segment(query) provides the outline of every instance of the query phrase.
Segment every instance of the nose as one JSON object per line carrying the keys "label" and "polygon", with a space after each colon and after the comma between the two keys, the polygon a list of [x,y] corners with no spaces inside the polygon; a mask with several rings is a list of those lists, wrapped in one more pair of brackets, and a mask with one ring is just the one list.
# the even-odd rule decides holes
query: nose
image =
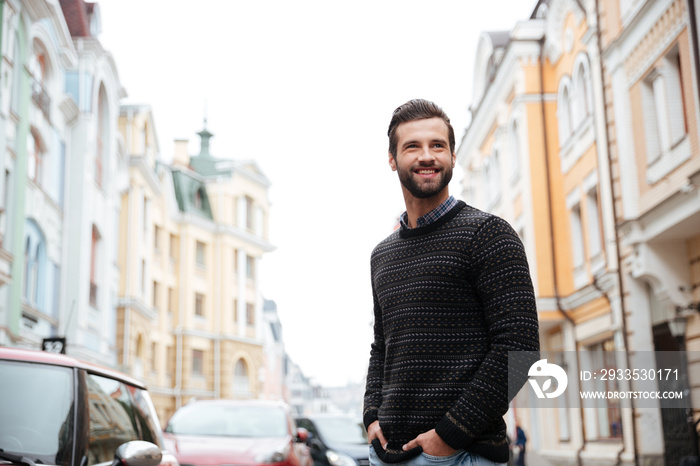
{"label": "nose", "polygon": [[421,151],[418,157],[419,162],[424,163],[433,162],[435,159],[434,155],[430,149],[430,147],[425,146]]}

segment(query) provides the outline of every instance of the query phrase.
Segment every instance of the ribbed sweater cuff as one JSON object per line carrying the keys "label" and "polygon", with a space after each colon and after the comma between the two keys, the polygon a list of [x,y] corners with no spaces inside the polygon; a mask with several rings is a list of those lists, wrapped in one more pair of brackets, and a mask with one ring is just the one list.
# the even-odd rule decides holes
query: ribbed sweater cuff
{"label": "ribbed sweater cuff", "polygon": [[378,420],[378,410],[376,409],[370,409],[365,412],[363,416],[363,422],[366,430],[367,428],[368,430],[369,425]]}
{"label": "ribbed sweater cuff", "polygon": [[462,449],[466,449],[473,443],[474,439],[456,425],[446,416],[440,420],[435,428],[436,432],[441,439],[451,447],[457,450]]}

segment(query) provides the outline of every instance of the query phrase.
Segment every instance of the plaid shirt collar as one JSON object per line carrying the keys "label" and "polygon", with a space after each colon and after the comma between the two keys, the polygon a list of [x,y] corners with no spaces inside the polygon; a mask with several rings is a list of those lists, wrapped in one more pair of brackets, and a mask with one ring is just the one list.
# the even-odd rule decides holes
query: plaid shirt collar
{"label": "plaid shirt collar", "polygon": [[[444,215],[456,205],[458,201],[453,196],[449,196],[446,200],[437,207],[425,215],[417,219],[416,224],[416,228],[428,225],[434,222]],[[408,223],[407,212],[404,212],[400,218],[400,224],[402,229],[410,229]]]}

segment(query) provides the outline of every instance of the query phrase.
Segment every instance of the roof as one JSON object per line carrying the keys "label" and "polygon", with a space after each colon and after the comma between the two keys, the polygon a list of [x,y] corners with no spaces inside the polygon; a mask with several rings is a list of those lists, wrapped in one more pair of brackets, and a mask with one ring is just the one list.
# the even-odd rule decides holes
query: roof
{"label": "roof", "polygon": [[198,214],[213,221],[213,217],[205,183],[201,180],[182,170],[173,169],[172,173],[174,189],[178,207],[181,212],[190,212]]}
{"label": "roof", "polygon": [[70,356],[42,351],[7,347],[0,347],[0,360],[18,361],[35,364],[41,364],[83,369],[88,372],[102,375],[119,380],[142,389],[146,389],[145,385],[141,382],[119,371],[77,359]]}
{"label": "roof", "polygon": [[90,17],[94,10],[95,4],[93,3],[87,3],[83,0],[59,0],[64,17],[69,30],[72,37],[87,37],[91,36],[90,29]]}

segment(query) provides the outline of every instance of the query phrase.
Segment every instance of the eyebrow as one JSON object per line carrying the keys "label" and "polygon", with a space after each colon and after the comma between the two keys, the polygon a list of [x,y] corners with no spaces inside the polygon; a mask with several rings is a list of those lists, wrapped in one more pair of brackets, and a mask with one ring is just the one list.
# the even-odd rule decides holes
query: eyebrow
{"label": "eyebrow", "polygon": [[[431,145],[433,143],[439,143],[448,146],[448,142],[444,139],[440,138],[435,138],[430,141]],[[402,149],[411,144],[416,144],[420,142],[417,140],[410,140],[405,142],[401,145]]]}

